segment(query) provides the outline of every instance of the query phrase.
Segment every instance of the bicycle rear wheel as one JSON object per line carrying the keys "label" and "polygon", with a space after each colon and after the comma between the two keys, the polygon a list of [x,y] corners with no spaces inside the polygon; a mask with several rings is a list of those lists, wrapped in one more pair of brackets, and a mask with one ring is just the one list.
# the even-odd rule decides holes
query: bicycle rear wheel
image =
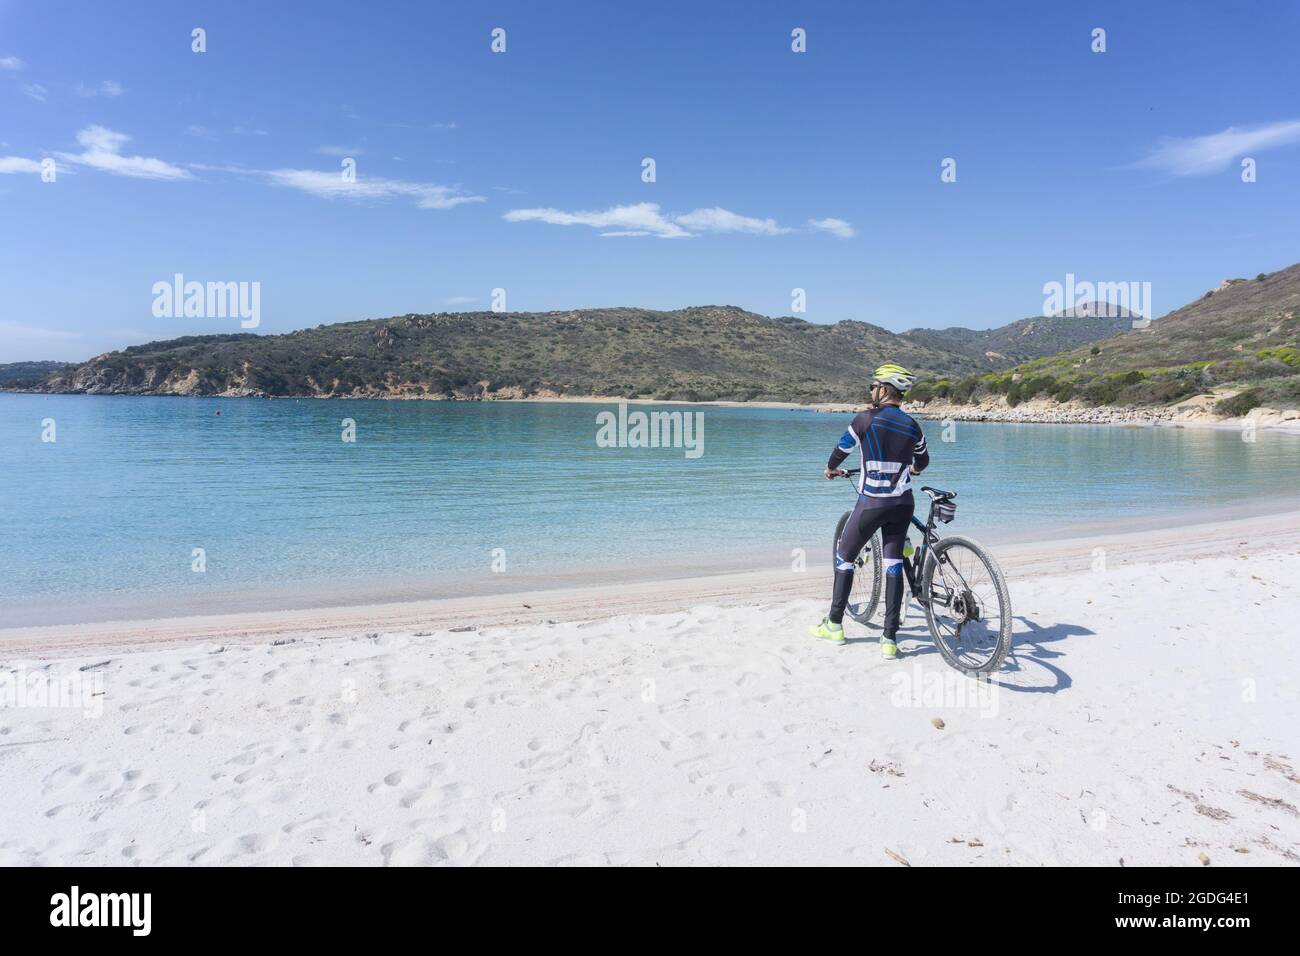
{"label": "bicycle rear wheel", "polygon": [[947,663],[961,672],[972,675],[988,674],[1000,669],[1011,647],[1012,617],[1008,590],[1000,567],[984,548],[968,538],[954,536],[939,540],[927,557],[923,577],[922,592],[928,625],[936,645]]}
{"label": "bicycle rear wheel", "polygon": [[[882,591],[882,549],[880,536],[877,532],[854,560],[855,571],[846,612],[853,620],[866,625],[878,607]],[[845,512],[839,520],[833,538],[833,563],[838,553],[840,537],[852,512]]]}

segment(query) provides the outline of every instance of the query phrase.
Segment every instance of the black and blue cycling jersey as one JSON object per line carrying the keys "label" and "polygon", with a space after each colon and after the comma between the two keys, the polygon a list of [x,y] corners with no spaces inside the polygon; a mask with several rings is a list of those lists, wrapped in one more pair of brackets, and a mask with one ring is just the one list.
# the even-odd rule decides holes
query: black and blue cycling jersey
{"label": "black and blue cycling jersey", "polygon": [[885,592],[884,640],[892,643],[899,627],[903,588],[903,549],[914,511],[911,476],[927,468],[929,458],[925,438],[918,423],[895,405],[884,405],[857,414],[828,460],[828,468],[837,469],[856,447],[860,457],[859,498],[837,541],[833,595],[828,620],[841,624],[852,586],[856,558],[873,535],[880,531]]}
{"label": "black and blue cycling jersey", "polygon": [[835,469],[856,449],[860,459],[858,487],[861,496],[880,506],[890,505],[911,494],[911,474],[920,472],[928,465],[929,457],[925,438],[917,422],[895,405],[883,405],[859,413],[850,423],[828,461],[828,468]]}

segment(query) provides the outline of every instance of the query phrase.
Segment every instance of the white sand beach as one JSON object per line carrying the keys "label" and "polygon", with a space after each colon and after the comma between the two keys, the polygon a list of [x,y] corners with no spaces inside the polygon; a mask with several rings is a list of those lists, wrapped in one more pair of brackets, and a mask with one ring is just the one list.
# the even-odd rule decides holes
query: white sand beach
{"label": "white sand beach", "polygon": [[[1300,862],[1300,733],[1295,701],[1300,698],[1300,512],[1144,532],[1000,547],[1016,613],[1015,646],[1006,668],[985,686],[961,677],[943,663],[913,607],[898,663],[880,661],[869,629],[850,623],[847,647],[822,646],[804,634],[825,609],[828,574],[734,575],[608,590],[575,589],[515,597],[0,631],[6,697],[0,711],[0,765],[7,791],[0,823],[0,864],[864,864],[1291,865]],[[60,686],[68,697],[52,708],[36,694]]]}

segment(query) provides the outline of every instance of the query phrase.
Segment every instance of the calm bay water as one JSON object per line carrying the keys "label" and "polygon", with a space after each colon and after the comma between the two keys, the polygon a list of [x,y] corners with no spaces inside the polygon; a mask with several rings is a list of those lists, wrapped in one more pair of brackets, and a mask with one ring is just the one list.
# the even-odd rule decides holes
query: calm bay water
{"label": "calm bay water", "polygon": [[[0,403],[0,608],[72,596],[161,594],[177,599],[207,591],[236,592],[291,585],[327,590],[363,581],[378,583],[491,573],[495,549],[503,549],[506,573],[541,574],[558,569],[603,568],[641,564],[743,562],[745,554],[789,554],[795,546],[823,550],[836,516],[853,501],[847,483],[822,481],[820,470],[850,416],[797,410],[687,407],[704,415],[704,455],[688,459],[683,449],[599,448],[597,414],[614,406],[585,404],[255,400],[2,394]],[[1235,431],[957,423],[955,442],[944,443],[938,423],[926,425],[934,463],[924,482],[960,492],[958,528],[986,537],[1163,512],[1194,511],[1295,493],[1300,437],[1262,432],[1249,444]],[[345,417],[356,420],[356,443],[340,440]],[[54,419],[58,440],[42,442],[43,419]],[[192,571],[194,548],[206,552],[206,573]]]}

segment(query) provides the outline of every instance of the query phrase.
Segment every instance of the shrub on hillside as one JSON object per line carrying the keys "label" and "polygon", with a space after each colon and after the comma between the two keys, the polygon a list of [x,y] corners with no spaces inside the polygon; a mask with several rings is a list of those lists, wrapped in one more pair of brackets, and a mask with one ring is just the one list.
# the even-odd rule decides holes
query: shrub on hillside
{"label": "shrub on hillside", "polygon": [[981,383],[984,389],[993,394],[1006,394],[1012,385],[1012,375],[1009,373],[1004,375],[987,375],[982,377]]}
{"label": "shrub on hillside", "polygon": [[937,397],[934,389],[932,385],[923,382],[917,384],[909,394],[909,400],[916,402],[928,402]]}
{"label": "shrub on hillside", "polygon": [[935,399],[945,399],[949,397],[952,385],[948,379],[939,379],[934,381],[923,381],[918,383],[908,395],[911,400],[921,402],[928,402]]}
{"label": "shrub on hillside", "polygon": [[1262,403],[1270,407],[1285,409],[1293,409],[1300,408],[1300,378],[1293,377],[1285,379],[1275,380],[1263,384],[1259,389]]}
{"label": "shrub on hillside", "polygon": [[949,397],[955,403],[962,404],[970,402],[980,383],[979,376],[970,376],[960,381],[952,386]]}
{"label": "shrub on hillside", "polygon": [[1075,394],[1075,384],[1067,379],[1059,379],[1051,389],[1050,393],[1055,400],[1062,403],[1067,402],[1073,398]]}
{"label": "shrub on hillside", "polygon": [[1218,414],[1231,417],[1240,417],[1262,404],[1261,396],[1259,389],[1251,388],[1230,397],[1218,401],[1215,406],[1215,410]]}
{"label": "shrub on hillside", "polygon": [[1288,345],[1260,350],[1254,356],[1262,361],[1276,361],[1296,369],[1300,369],[1300,349]]}
{"label": "shrub on hillside", "polygon": [[1140,372],[1133,372],[1107,374],[1089,382],[1080,389],[1081,396],[1089,405],[1113,405],[1126,389],[1141,382],[1142,376]]}
{"label": "shrub on hillside", "polygon": [[1013,382],[1007,386],[1006,392],[1008,403],[1013,407],[1024,401],[1045,393],[1053,393],[1057,386],[1057,381],[1054,377],[1045,375],[1037,376],[1029,375],[1024,377],[1018,382]]}

